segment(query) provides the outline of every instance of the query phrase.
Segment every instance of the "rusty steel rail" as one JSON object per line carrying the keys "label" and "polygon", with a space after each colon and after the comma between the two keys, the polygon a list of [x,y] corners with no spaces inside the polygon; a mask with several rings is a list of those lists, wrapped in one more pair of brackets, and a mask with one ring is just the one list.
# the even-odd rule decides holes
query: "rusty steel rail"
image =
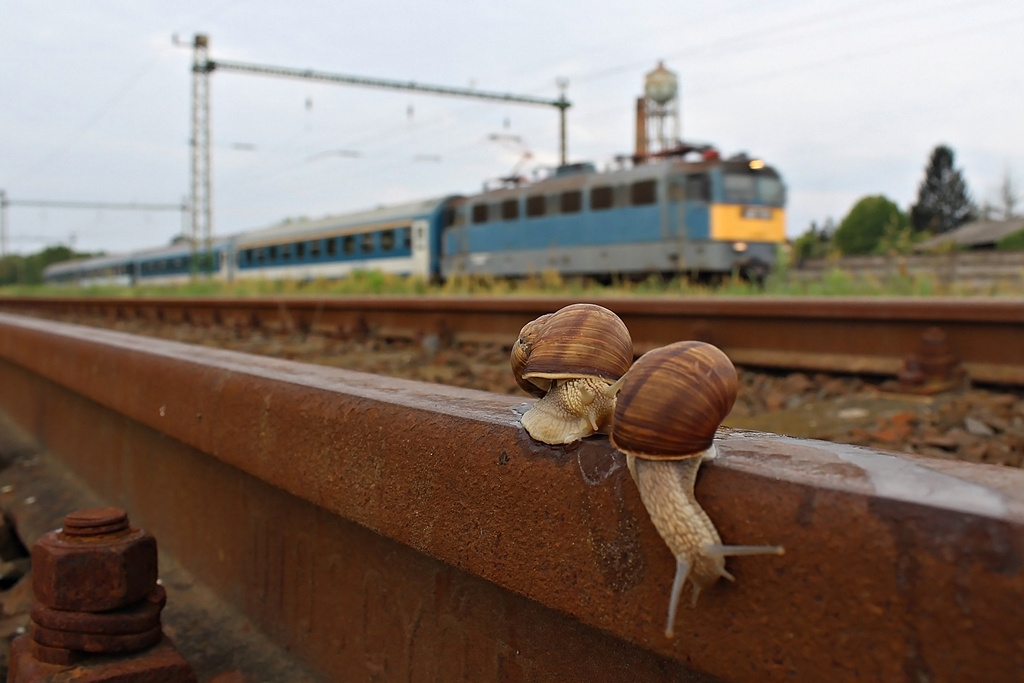
{"label": "rusty steel rail", "polygon": [[[938,328],[946,339],[945,351],[962,363],[972,381],[1024,387],[1024,302],[1007,299],[977,298],[901,298],[627,297],[598,300],[618,313],[633,334],[636,350],[643,351],[682,339],[703,340],[723,348],[737,364],[753,367],[866,374],[897,375],[903,367],[906,356],[920,352],[927,331]],[[174,298],[0,298],[0,310],[48,315],[101,316],[110,320],[141,318],[156,321],[263,328],[277,331],[308,330],[344,335],[371,333],[438,337],[443,340],[484,339],[509,342],[527,320],[575,301],[564,297],[372,297]]]}
{"label": "rusty steel rail", "polygon": [[343,371],[0,313],[0,404],[106,500],[123,507],[184,565],[240,608],[273,639],[337,680],[680,680],[882,680],[983,681],[1019,679],[1024,659],[1024,471],[876,452],[868,449],[740,431],[720,431],[719,459],[703,468],[696,492],[727,543],[785,545],[785,557],[730,558],[736,584],[721,583],[704,592],[696,609],[683,609],[672,641],[662,633],[674,561],[650,523],[621,456],[600,436],[570,450],[544,447],[528,439],[518,422],[519,398]]}

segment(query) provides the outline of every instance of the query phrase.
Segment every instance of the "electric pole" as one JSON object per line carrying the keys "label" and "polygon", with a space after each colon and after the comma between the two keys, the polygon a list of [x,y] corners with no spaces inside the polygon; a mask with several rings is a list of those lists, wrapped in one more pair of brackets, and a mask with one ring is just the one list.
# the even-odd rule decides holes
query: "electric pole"
{"label": "electric pole", "polygon": [[[192,266],[194,271],[201,270],[209,271],[213,263],[207,263],[212,257],[212,208],[209,75],[213,68],[209,58],[208,37],[202,33],[194,36],[193,50],[192,111],[192,128],[191,143],[192,149],[191,188],[191,232]],[[202,244],[202,268],[200,268],[199,248]]]}
{"label": "electric pole", "polygon": [[214,70],[220,70],[312,80],[341,84],[418,92],[446,96],[452,96],[528,105],[552,106],[559,110],[559,133],[560,163],[565,166],[567,158],[566,111],[572,104],[564,97],[568,81],[558,80],[559,96],[555,99],[532,96],[482,91],[474,89],[420,84],[414,82],[372,78],[301,69],[209,59],[209,37],[204,34],[196,34],[193,41],[191,206],[191,229],[194,264],[199,243],[204,250],[203,263],[212,256],[212,226],[211,155],[209,76]]}

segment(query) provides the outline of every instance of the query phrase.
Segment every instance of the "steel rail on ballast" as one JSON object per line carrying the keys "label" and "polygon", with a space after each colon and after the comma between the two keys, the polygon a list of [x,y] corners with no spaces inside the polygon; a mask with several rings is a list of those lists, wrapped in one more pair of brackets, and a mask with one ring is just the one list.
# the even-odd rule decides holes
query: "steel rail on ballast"
{"label": "steel rail on ballast", "polygon": [[[906,357],[919,351],[927,331],[937,327],[946,337],[949,353],[959,359],[972,381],[1024,387],[1024,301],[988,298],[636,297],[603,297],[594,299],[615,311],[630,329],[636,350],[641,352],[682,339],[699,339],[722,347],[736,363],[750,367],[886,375],[899,374]],[[340,297],[179,298],[0,298],[0,310],[125,318],[143,317],[200,324],[254,325],[287,331],[297,329],[344,335],[362,330],[411,335],[440,335],[455,341],[483,339],[511,344],[524,322],[577,300],[564,297],[442,297],[358,296]]]}
{"label": "steel rail on ballast", "polygon": [[622,457],[600,436],[572,448],[550,448],[528,439],[518,422],[524,399],[322,367],[0,313],[0,405],[104,498],[121,505],[188,569],[221,593],[273,639],[336,680],[388,679],[483,680],[677,680],[695,671],[723,680],[1013,680],[1024,666],[1024,551],[1024,471],[880,452],[863,448],[739,431],[720,431],[720,459],[703,467],[696,494],[728,543],[783,544],[785,556],[729,559],[736,582],[706,589],[695,609],[683,609],[672,641],[662,631],[675,562],[648,520]]}

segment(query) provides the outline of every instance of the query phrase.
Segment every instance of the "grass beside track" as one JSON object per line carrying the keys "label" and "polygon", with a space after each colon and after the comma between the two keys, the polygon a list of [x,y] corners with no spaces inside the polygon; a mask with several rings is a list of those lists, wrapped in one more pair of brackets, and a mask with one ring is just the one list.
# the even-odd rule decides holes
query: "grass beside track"
{"label": "grass beside track", "polygon": [[0,287],[0,295],[10,296],[185,297],[220,296],[235,297],[285,295],[319,296],[366,295],[552,295],[589,297],[635,295],[707,296],[711,295],[738,296],[994,296],[1024,297],[1024,286],[1018,283],[999,282],[983,286],[954,283],[947,284],[932,276],[912,274],[881,279],[870,275],[859,276],[837,268],[812,281],[793,277],[786,267],[775,270],[761,285],[733,276],[714,282],[695,282],[682,278],[666,279],[657,275],[638,281],[613,278],[609,284],[586,278],[564,277],[552,272],[516,280],[479,276],[454,277],[442,284],[432,283],[422,277],[393,275],[374,271],[357,272],[345,279],[296,281],[284,280],[244,280],[228,283],[198,277],[186,284],[171,286],[150,285],[133,287],[96,286],[86,288],[45,285]]}

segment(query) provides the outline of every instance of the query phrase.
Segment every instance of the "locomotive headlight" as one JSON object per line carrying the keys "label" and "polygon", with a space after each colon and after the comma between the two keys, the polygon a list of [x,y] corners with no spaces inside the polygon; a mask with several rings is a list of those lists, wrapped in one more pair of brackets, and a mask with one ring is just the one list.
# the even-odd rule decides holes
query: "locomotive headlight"
{"label": "locomotive headlight", "polygon": [[749,162],[749,168],[752,170],[759,170],[764,168],[765,164],[763,160],[759,159],[754,159]]}
{"label": "locomotive headlight", "polygon": [[738,253],[746,252],[748,246],[746,242],[735,242],[732,246],[733,250]]}

